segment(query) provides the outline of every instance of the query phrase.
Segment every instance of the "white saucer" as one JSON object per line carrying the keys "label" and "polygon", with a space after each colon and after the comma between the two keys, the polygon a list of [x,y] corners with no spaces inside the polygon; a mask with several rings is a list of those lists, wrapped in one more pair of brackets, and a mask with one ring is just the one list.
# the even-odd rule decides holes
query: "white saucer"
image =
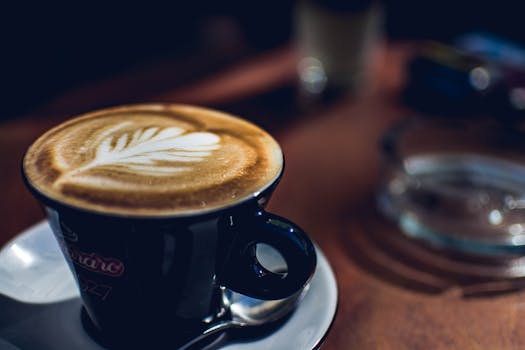
{"label": "white saucer", "polygon": [[[73,277],[60,251],[47,222],[43,221],[29,228],[17,236],[0,250],[0,293],[11,298],[25,303],[38,304],[53,303],[79,297],[78,290]],[[321,344],[330,327],[335,316],[337,305],[337,285],[332,269],[320,249],[317,246],[317,268],[311,281],[309,290],[295,311],[282,327],[266,337],[247,342],[223,345],[220,350],[294,350],[317,349]]]}

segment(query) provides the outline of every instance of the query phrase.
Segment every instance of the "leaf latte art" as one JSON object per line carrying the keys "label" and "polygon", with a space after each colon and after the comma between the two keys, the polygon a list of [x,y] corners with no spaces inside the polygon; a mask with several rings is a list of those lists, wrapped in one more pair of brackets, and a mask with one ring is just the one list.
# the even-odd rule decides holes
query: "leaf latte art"
{"label": "leaf latte art", "polygon": [[72,119],[52,129],[39,138],[28,150],[23,162],[24,173],[31,187],[52,199],[85,209],[130,215],[168,215],[212,209],[233,203],[254,194],[267,186],[279,176],[282,168],[282,156],[279,146],[266,132],[252,124],[220,112],[192,106],[151,104],[122,107],[103,110]]}
{"label": "leaf latte art", "polygon": [[[191,167],[178,165],[182,163],[203,161],[213,153],[210,152],[219,148],[220,137],[212,133],[206,132],[194,132],[185,134],[185,130],[177,127],[169,127],[161,130],[157,127],[150,127],[146,129],[138,129],[131,133],[124,133],[117,138],[110,133],[96,145],[95,157],[89,163],[64,174],[55,184],[59,184],[70,179],[75,176],[79,176],[91,169],[104,166],[118,166],[124,170],[155,176],[170,175],[177,172],[191,169]],[[109,130],[115,132],[131,123],[129,122],[122,122]],[[162,162],[169,163],[162,166]]]}

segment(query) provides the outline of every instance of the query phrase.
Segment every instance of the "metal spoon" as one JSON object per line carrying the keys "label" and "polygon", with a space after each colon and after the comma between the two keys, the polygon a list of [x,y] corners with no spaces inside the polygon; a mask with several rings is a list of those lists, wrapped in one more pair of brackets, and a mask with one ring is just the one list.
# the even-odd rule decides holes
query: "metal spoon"
{"label": "metal spoon", "polygon": [[225,320],[221,320],[215,323],[210,324],[202,333],[177,349],[179,350],[189,350],[194,346],[202,342],[211,336],[224,331],[236,328],[248,328],[266,326],[278,321],[291,313],[307,292],[309,285],[288,298],[276,300],[262,300],[251,298],[241,294],[236,293],[223,288],[223,302],[226,308],[230,311],[231,317]]}

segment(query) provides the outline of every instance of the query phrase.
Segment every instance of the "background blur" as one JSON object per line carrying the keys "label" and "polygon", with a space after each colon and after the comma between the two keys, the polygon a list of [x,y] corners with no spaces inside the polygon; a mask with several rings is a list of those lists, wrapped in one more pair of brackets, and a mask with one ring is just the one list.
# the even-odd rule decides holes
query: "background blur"
{"label": "background blur", "polygon": [[[170,59],[189,57],[202,72],[216,68],[212,66],[198,66],[198,56],[216,55],[216,65],[222,65],[258,51],[289,44],[293,36],[293,12],[296,1],[288,0],[251,2],[194,0],[160,5],[149,2],[136,5],[127,2],[124,6],[110,2],[99,5],[88,2],[71,2],[65,7],[53,7],[47,2],[36,4],[3,5],[1,70],[2,108],[0,119],[12,118],[27,112],[72,87],[128,71],[145,64],[160,64]],[[385,11],[385,35],[391,40],[414,39],[437,39],[445,42],[466,31],[482,30],[494,33],[519,43],[525,43],[525,32],[522,28],[523,14],[519,1],[443,1],[390,0],[383,2]],[[314,0],[333,6],[370,2],[365,0],[350,1]]]}

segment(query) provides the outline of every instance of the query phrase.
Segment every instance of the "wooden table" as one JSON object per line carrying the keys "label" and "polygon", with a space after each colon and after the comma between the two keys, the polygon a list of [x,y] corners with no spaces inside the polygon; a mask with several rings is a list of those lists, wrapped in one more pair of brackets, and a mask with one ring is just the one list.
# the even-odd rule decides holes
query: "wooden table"
{"label": "wooden table", "polygon": [[[148,67],[73,89],[30,114],[17,119],[0,123],[0,216],[0,245],[43,217],[37,204],[25,189],[20,179],[20,161],[27,146],[43,131],[72,115],[92,109],[116,104],[149,101],[167,101],[193,103],[219,108],[241,115],[258,123],[274,134],[283,147],[287,162],[285,175],[268,208],[300,224],[322,248],[335,270],[339,288],[339,306],[336,320],[323,348],[329,350],[356,349],[525,349],[525,310],[524,291],[503,292],[510,285],[504,281],[482,281],[468,277],[441,273],[438,269],[427,269],[406,260],[402,252],[391,248],[395,245],[383,243],[400,233],[376,213],[373,199],[381,173],[381,162],[378,145],[379,138],[390,125],[409,112],[397,101],[405,77],[404,66],[411,52],[409,44],[390,44],[378,49],[370,86],[364,89],[359,96],[347,96],[332,102],[307,109],[298,108],[294,85],[296,56],[291,48],[283,48],[231,62],[195,80],[177,78],[183,64],[176,62]],[[477,288],[488,293],[469,293]]]}

